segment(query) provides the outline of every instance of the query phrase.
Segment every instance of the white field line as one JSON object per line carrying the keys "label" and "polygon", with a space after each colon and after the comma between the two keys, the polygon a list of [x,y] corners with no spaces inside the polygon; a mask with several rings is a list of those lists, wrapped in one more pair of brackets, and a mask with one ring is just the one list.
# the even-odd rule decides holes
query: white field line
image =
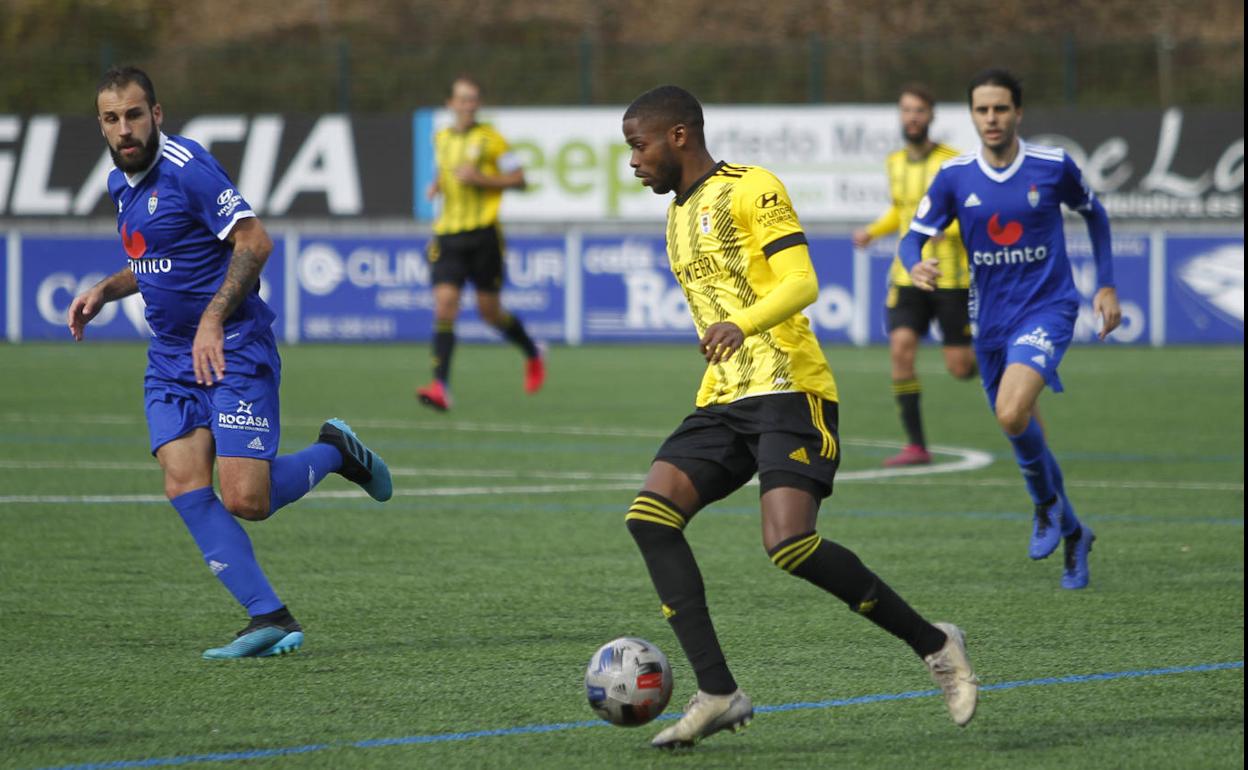
{"label": "white field line", "polygon": [[[395,490],[395,497],[415,497],[478,496],[636,490],[645,475],[566,471],[544,471],[395,468],[391,473],[396,476],[444,478],[502,479],[541,478],[595,482],[591,483],[431,487]],[[932,474],[974,470],[992,462],[988,453],[952,447],[932,447],[933,453],[956,456],[956,461],[923,467],[895,469],[876,469],[846,472],[838,476],[838,482],[852,481],[879,482],[916,486],[931,485],[971,487],[1011,487],[1020,483],[1013,479],[933,479]],[[1143,489],[1243,492],[1243,484],[1209,482],[1072,480],[1068,486],[1084,488]],[[162,495],[22,495],[0,496],[0,504],[52,504],[157,503],[166,501]],[[92,461],[0,461],[0,469],[31,470],[93,470],[158,471],[156,464]],[[363,491],[317,491],[316,496],[330,499],[365,498]],[[882,446],[896,446],[888,442],[864,440],[858,443]],[[930,478],[914,478],[925,474]],[[755,478],[749,485],[758,485]]]}

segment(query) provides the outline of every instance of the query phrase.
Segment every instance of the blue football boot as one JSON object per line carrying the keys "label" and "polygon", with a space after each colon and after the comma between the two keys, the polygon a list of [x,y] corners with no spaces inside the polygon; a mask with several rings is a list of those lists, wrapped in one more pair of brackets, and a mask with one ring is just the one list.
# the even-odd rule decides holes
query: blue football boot
{"label": "blue football boot", "polygon": [[237,634],[235,640],[226,646],[205,650],[202,657],[206,659],[230,659],[280,656],[295,652],[301,647],[304,636],[301,627],[288,612],[282,616],[285,622],[270,620],[271,615],[253,618],[249,625]]}
{"label": "blue football boot", "polygon": [[1089,571],[1088,558],[1096,537],[1092,530],[1087,524],[1082,524],[1079,538],[1065,538],[1064,549],[1065,563],[1061,583],[1062,589],[1075,590],[1085,588],[1089,582]]}
{"label": "blue football boot", "polygon": [[362,487],[376,501],[385,501],[390,499],[393,493],[391,474],[384,460],[361,442],[346,422],[336,417],[324,423],[320,431],[318,442],[328,444],[338,449],[344,459],[338,474]]}
{"label": "blue football boot", "polygon": [[1061,521],[1063,506],[1062,500],[1060,496],[1049,503],[1035,506],[1032,532],[1029,545],[1029,555],[1031,559],[1037,560],[1046,558],[1054,552],[1061,540]]}

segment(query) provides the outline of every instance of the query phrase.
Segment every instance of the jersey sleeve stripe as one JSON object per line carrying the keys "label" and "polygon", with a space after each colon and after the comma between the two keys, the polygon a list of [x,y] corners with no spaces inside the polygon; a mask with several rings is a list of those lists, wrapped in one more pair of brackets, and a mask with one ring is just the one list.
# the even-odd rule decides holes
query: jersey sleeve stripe
{"label": "jersey sleeve stripe", "polygon": [[186,160],[168,151],[162,152],[162,156],[179,167],[185,167]]}
{"label": "jersey sleeve stripe", "polygon": [[763,252],[765,256],[769,258],[779,252],[792,247],[800,245],[806,245],[808,242],[804,232],[798,232],[783,236],[763,246]]}
{"label": "jersey sleeve stripe", "polygon": [[164,151],[172,153],[183,157],[183,161],[187,161],[191,160],[193,156],[191,152],[184,147],[171,140],[167,140],[165,143]]}
{"label": "jersey sleeve stripe", "polygon": [[920,223],[916,220],[911,222],[910,229],[931,237],[935,237],[940,231],[935,228],[926,226]]}
{"label": "jersey sleeve stripe", "polygon": [[242,219],[256,217],[255,211],[249,210],[244,210],[235,212],[229,223],[216,234],[217,239],[224,241],[230,234],[236,223]]}

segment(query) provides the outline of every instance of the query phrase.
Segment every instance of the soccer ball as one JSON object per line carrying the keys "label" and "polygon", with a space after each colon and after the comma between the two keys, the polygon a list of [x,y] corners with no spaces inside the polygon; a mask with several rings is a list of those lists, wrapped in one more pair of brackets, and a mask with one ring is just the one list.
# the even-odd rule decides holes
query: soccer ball
{"label": "soccer ball", "polygon": [[656,646],[642,639],[631,637],[621,637],[605,644],[594,653],[586,670],[585,683],[589,705],[599,717],[617,726],[634,727],[649,722],[661,714],[669,702],[673,687],[673,678],[668,660]]}

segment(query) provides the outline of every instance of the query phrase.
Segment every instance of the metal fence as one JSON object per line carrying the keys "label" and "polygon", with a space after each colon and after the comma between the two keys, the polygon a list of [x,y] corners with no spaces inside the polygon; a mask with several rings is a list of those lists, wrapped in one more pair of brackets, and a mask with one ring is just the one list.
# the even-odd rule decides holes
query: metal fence
{"label": "metal fence", "polygon": [[107,65],[125,60],[148,68],[155,80],[162,103],[195,111],[306,112],[342,111],[392,113],[443,102],[447,81],[460,72],[472,72],[487,86],[487,99],[499,105],[621,104],[656,83],[676,81],[711,103],[881,102],[891,100],[900,84],[917,79],[930,83],[941,100],[960,100],[969,75],[986,66],[1007,66],[1024,78],[1028,105],[1117,106],[1244,105],[1244,39],[1221,44],[1163,36],[1129,43],[1087,43],[1074,37],[1013,39],[1004,50],[999,43],[952,44],[947,41],[893,44],[871,37],[843,40],[815,36],[782,44],[688,44],[683,46],[596,43],[586,39],[564,43],[397,45],[346,37],[285,44],[202,47],[159,52],[146,44],[74,44],[72,29],[62,45],[31,50],[0,48],[0,65],[8,75],[0,81],[0,113],[90,112],[92,84]]}

